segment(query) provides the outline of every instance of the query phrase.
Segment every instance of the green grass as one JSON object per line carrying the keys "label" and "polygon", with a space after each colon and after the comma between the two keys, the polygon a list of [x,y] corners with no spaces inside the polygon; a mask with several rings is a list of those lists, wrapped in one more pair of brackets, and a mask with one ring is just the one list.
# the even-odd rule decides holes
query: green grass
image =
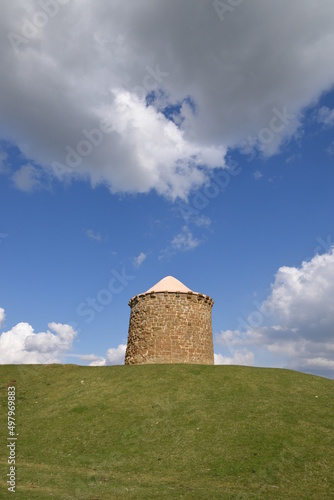
{"label": "green grass", "polygon": [[287,370],[223,366],[167,365],[105,367],[84,367],[72,365],[0,366],[0,499],[10,497],[7,491],[7,393],[6,384],[15,379],[17,398],[17,490],[14,498],[25,499],[163,499],[185,498],[190,499],[327,499],[334,498],[334,428],[333,407],[334,381]]}

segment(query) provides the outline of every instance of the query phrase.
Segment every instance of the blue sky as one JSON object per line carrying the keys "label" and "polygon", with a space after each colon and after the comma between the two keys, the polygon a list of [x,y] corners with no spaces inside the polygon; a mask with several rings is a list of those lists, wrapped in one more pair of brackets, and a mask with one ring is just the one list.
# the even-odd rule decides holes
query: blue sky
{"label": "blue sky", "polygon": [[[142,2],[141,8],[126,9],[115,2],[53,2],[53,11],[34,2],[15,1],[1,8],[2,60],[4,79],[0,93],[1,118],[0,139],[0,363],[63,362],[98,365],[123,363],[130,310],[127,303],[133,295],[145,291],[166,275],[173,275],[191,289],[213,296],[213,326],[216,363],[285,367],[334,378],[334,254],[333,156],[334,152],[334,70],[329,62],[334,49],[334,16],[330,1],[317,7],[312,0],[283,5],[255,0],[225,9],[220,2]],[[283,12],[287,20],[284,26],[276,26],[277,15]]]}

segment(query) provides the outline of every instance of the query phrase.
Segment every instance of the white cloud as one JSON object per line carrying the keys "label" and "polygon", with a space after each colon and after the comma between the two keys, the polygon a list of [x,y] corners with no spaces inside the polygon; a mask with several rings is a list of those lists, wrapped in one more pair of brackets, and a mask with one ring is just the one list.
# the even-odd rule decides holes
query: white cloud
{"label": "white cloud", "polygon": [[112,348],[108,349],[107,353],[106,358],[98,358],[91,362],[89,366],[100,366],[119,365],[123,365],[125,360],[125,356],[126,346],[125,344],[121,344],[116,348]]}
{"label": "white cloud", "polygon": [[97,241],[101,241],[102,239],[101,234],[99,232],[95,232],[91,229],[87,229],[85,233],[87,237],[93,240]]}
{"label": "white cloud", "polygon": [[89,366],[106,366],[106,358],[100,358],[96,359],[89,364]]}
{"label": "white cloud", "polygon": [[181,230],[172,240],[167,246],[166,248],[162,249],[159,256],[159,260],[169,260],[171,256],[178,252],[185,252],[190,251],[194,249],[203,242],[194,237],[188,225],[184,225]]}
{"label": "white cloud", "polygon": [[182,231],[174,237],[171,243],[172,250],[173,249],[177,251],[182,251],[182,252],[191,250],[195,248],[201,243],[200,240],[196,239],[191,232],[188,226],[183,226]]}
{"label": "white cloud", "polygon": [[254,364],[254,353],[249,351],[247,348],[242,350],[237,350],[233,352],[232,356],[224,356],[220,354],[214,354],[214,365],[245,365],[249,366]]}
{"label": "white cloud", "polygon": [[116,348],[111,348],[107,351],[107,355],[106,364],[109,365],[117,365],[124,364],[126,346],[125,344],[121,344]]}
{"label": "white cloud", "polygon": [[305,360],[304,367],[308,367],[317,369],[318,368],[322,368],[329,369],[334,372],[334,360],[330,360],[322,358],[312,358],[314,359],[309,359]]}
{"label": "white cloud", "polygon": [[[93,185],[105,183],[112,192],[147,192],[152,189],[165,196],[185,197],[190,190],[206,183],[208,174],[213,167],[224,166],[224,156],[228,148],[244,144],[258,144],[265,155],[272,154],[278,150],[283,140],[292,136],[300,125],[298,118],[305,107],[316,102],[321,94],[334,84],[334,65],[330,64],[334,47],[334,13],[331,0],[303,0],[272,2],[265,0],[251,0],[243,3],[221,22],[211,2],[196,0],[144,0],[129,7],[126,2],[75,0],[59,6],[59,12],[24,40],[25,18],[32,22],[40,8],[33,0],[13,0],[3,3],[0,28],[4,42],[0,47],[2,66],[2,87],[0,102],[3,125],[1,138],[18,146],[27,160],[62,179],[81,178],[90,180]],[[16,175],[16,183],[27,190],[37,187],[40,180],[36,172],[26,168]],[[65,164],[65,156],[72,150],[72,164],[65,172],[55,171],[54,162]],[[162,114],[163,105],[175,106],[173,122]],[[157,97],[147,106],[143,97],[153,91]],[[105,121],[109,124],[108,132],[97,131]],[[21,36],[21,43],[15,43],[13,36]],[[284,116],[278,120],[274,109]],[[277,23],[284,12],[284,23]]]}
{"label": "white cloud", "polygon": [[238,330],[224,330],[226,331],[222,331],[214,337],[217,343],[218,344],[229,350],[233,350],[238,346],[242,345],[243,340]]}
{"label": "white cloud", "polygon": [[314,256],[312,260],[303,263],[300,268],[283,266],[277,272],[270,295],[262,306],[262,311],[271,311],[281,325],[292,330],[296,328],[298,333],[302,332],[303,337],[307,339],[315,339],[322,341],[333,339],[334,323],[334,304],[333,300],[334,292],[334,252],[332,248],[328,253]]}
{"label": "white cloud", "polygon": [[144,262],[147,257],[148,254],[146,254],[143,252],[141,252],[138,256],[133,259],[133,265],[138,268],[140,267],[143,262]]}
{"label": "white cloud", "polygon": [[329,127],[334,126],[334,109],[331,109],[325,106],[324,106],[319,109],[317,118],[318,118],[319,123],[321,123]]}
{"label": "white cloud", "polygon": [[4,322],[5,318],[5,311],[4,309],[0,307],[0,328]]}
{"label": "white cloud", "polygon": [[234,331],[228,330],[216,336],[217,345],[221,345],[231,353],[242,348],[254,351],[263,350],[275,356],[278,364],[286,367],[332,377],[334,378],[334,247],[321,255],[316,255],[309,261],[304,261],[299,268],[284,266],[278,270],[268,298],[254,311],[249,315],[244,327],[244,331]]}
{"label": "white cloud", "polygon": [[73,341],[78,333],[69,325],[57,323],[48,323],[49,330],[46,332],[35,333],[33,328],[30,324],[21,322],[14,326],[11,330],[4,332],[0,335],[0,364],[26,364],[49,363],[59,362],[59,357],[71,349]]}
{"label": "white cloud", "polygon": [[72,343],[77,332],[69,325],[56,323],[52,322],[47,325],[55,333],[51,333],[50,331],[30,335],[25,338],[25,349],[30,352],[35,351],[41,353],[45,353],[66,352],[72,347]]}
{"label": "white cloud", "polygon": [[41,179],[41,172],[34,167],[32,164],[27,164],[22,166],[13,174],[12,179],[16,188],[22,191],[27,192],[31,192],[41,187],[42,186]]}

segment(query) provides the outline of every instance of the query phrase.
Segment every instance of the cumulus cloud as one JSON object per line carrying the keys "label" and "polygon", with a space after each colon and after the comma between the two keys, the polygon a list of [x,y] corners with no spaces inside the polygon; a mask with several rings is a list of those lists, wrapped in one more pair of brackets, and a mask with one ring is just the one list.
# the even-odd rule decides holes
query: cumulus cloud
{"label": "cumulus cloud", "polygon": [[214,365],[245,365],[249,366],[254,364],[254,353],[246,349],[243,350],[237,350],[233,352],[232,356],[224,356],[220,354],[214,354]]}
{"label": "cumulus cloud", "polygon": [[311,260],[303,262],[299,268],[283,266],[277,272],[268,297],[244,322],[244,330],[225,331],[216,336],[216,342],[230,353],[241,348],[254,350],[263,349],[272,354],[284,366],[295,369],[329,376],[334,378],[334,306],[333,302],[334,290],[334,247],[321,255],[317,254]]}
{"label": "cumulus cloud", "polygon": [[296,332],[302,332],[304,338],[312,340],[325,341],[333,340],[334,308],[333,298],[334,294],[334,253],[333,248],[327,253],[314,256],[312,260],[303,263],[300,268],[283,266],[279,269],[275,278],[270,295],[261,307],[261,311],[271,311],[278,320],[279,324],[291,330],[296,329]]}
{"label": "cumulus cloud", "polygon": [[77,333],[70,325],[57,323],[49,323],[47,332],[35,333],[33,327],[27,323],[21,322],[14,326],[11,330],[4,332],[0,335],[0,364],[29,364],[52,363],[59,362],[59,357],[71,349],[73,341]]}
{"label": "cumulus cloud", "polygon": [[[224,157],[229,147],[258,147],[267,155],[277,152],[282,141],[292,136],[299,128],[303,108],[313,103],[334,84],[334,66],[330,64],[334,47],[334,13],[331,0],[303,0],[272,2],[265,0],[250,0],[239,5],[222,22],[211,1],[193,0],[145,0],[135,3],[83,0],[57,4],[56,15],[47,15],[43,26],[37,25],[42,2],[15,0],[3,3],[0,26],[3,42],[0,48],[2,66],[1,119],[0,138],[16,145],[26,159],[61,180],[80,177],[94,184],[104,183],[113,192],[147,192],[153,189],[167,197],[186,197],[190,190],[206,183],[213,168],[225,166]],[[26,168],[17,175],[18,186],[38,183],[37,172]]]}
{"label": "cumulus cloud", "polygon": [[90,364],[90,366],[99,366],[120,365],[124,365],[126,346],[125,344],[121,344],[116,348],[112,348],[108,349],[107,353],[106,358],[100,358],[93,360]]}
{"label": "cumulus cloud", "polygon": [[233,349],[233,350],[237,347],[242,345],[242,341],[243,341],[240,333],[239,330],[224,330],[226,331],[222,331],[217,335],[216,336],[216,342],[220,345],[227,348],[228,349]]}
{"label": "cumulus cloud", "polygon": [[106,366],[106,358],[100,357],[102,358],[97,358],[92,361],[89,365],[90,366]]}
{"label": "cumulus cloud", "polygon": [[126,345],[125,344],[121,344],[116,348],[110,348],[107,352],[107,359],[106,364],[109,365],[115,365],[124,364],[125,353],[126,349]]}

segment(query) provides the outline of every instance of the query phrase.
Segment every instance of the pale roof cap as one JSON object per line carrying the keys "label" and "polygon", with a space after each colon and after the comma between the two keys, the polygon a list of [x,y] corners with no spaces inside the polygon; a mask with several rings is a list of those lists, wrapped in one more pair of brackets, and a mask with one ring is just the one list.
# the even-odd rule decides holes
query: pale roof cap
{"label": "pale roof cap", "polygon": [[184,293],[191,292],[191,290],[183,284],[183,283],[172,276],[167,276],[161,280],[148,290],[143,293],[157,292],[161,292],[165,291],[172,292],[180,292]]}

